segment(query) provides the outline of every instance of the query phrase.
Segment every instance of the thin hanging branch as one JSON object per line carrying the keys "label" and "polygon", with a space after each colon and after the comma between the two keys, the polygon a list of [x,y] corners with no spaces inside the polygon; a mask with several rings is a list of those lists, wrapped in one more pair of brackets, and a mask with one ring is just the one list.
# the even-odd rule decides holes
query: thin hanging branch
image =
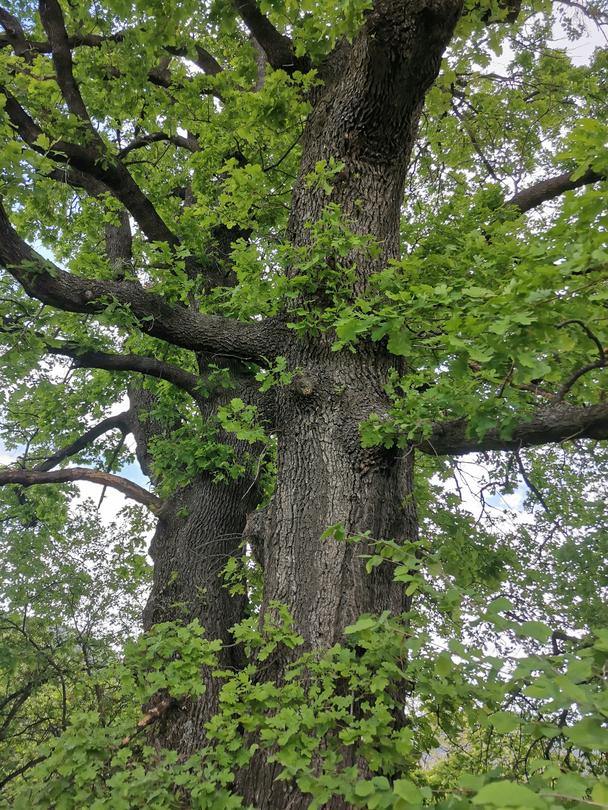
{"label": "thin hanging branch", "polygon": [[590,340],[594,342],[598,350],[599,357],[597,361],[586,364],[574,372],[562,385],[557,395],[558,401],[562,401],[573,386],[582,376],[593,370],[605,368],[608,364],[608,359],[604,348],[600,340],[584,322],[578,319],[570,319],[558,324],[559,329],[571,324],[579,325],[585,332]]}

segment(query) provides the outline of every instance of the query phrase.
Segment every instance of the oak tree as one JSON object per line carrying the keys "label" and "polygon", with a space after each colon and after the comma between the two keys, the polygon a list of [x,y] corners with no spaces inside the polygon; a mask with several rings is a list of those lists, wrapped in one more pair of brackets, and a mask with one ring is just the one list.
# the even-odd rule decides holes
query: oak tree
{"label": "oak tree", "polygon": [[[496,552],[484,574],[462,544],[478,530],[437,485],[468,453],[484,453],[507,490],[519,479],[549,512],[543,491],[560,478],[557,451],[571,464],[605,466],[608,267],[606,235],[607,54],[599,49],[582,65],[553,42],[560,32],[573,43],[606,25],[605,5],[541,0],[351,0],[347,2],[103,0],[99,3],[15,0],[0,12],[0,299],[5,376],[2,398],[5,444],[18,449],[19,461],[0,470],[9,517],[33,533],[50,517],[63,525],[77,480],[115,488],[153,514],[153,584],[144,612],[143,682],[144,728],[153,750],[175,753],[166,766],[185,769],[158,807],[403,807],[429,800],[407,776],[420,754],[415,743],[416,701],[430,700],[432,680],[452,677],[453,660],[437,649],[430,678],[415,630],[450,616],[452,653],[466,659],[454,609],[472,581],[497,596],[514,560]],[[95,787],[103,772],[90,766],[69,801],[60,779],[41,806],[118,806],[120,780]],[[463,785],[490,806],[546,806],[529,788],[493,781]],[[521,627],[558,657],[572,637],[523,613]],[[584,711],[571,745],[604,752],[601,721]],[[121,744],[99,743],[127,780],[131,735]],[[485,619],[516,623],[514,604],[498,600]],[[446,718],[471,687],[464,677],[440,706]],[[568,740],[558,698],[550,691],[534,697],[556,701],[555,736]],[[583,653],[580,681],[595,694],[597,672]],[[133,451],[151,489],[124,473]],[[181,686],[159,674],[174,667],[183,661]],[[601,520],[587,492],[586,529]],[[290,722],[275,720],[290,699],[298,704]],[[521,577],[532,546],[516,545]],[[510,715],[502,707],[498,728],[512,732]],[[606,653],[605,635],[584,649]],[[580,473],[561,478],[581,487]]]}

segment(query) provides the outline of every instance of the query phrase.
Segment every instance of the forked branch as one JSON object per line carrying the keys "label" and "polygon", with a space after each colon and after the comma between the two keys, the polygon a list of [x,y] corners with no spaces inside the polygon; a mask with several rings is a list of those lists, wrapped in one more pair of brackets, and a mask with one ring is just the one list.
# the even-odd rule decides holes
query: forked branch
{"label": "forked branch", "polygon": [[0,85],[0,92],[5,98],[5,111],[13,128],[23,141],[34,151],[44,155],[58,164],[67,165],[78,173],[104,185],[126,208],[149,240],[164,242],[172,246],[177,245],[179,241],[175,234],[171,231],[124,165],[115,156],[104,154],[103,148],[96,143],[87,147],[61,140],[56,141],[47,149],[42,147],[39,140],[44,134],[43,130],[31,117],[8,88]]}

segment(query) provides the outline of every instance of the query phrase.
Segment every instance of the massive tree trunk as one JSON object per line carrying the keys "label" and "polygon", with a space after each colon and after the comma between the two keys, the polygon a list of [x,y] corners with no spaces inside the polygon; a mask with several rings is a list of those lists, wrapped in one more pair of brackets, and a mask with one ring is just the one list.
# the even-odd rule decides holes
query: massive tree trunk
{"label": "massive tree trunk", "polygon": [[[285,352],[291,368],[300,368],[300,382],[278,393],[277,422],[280,426],[277,488],[269,508],[249,523],[264,542],[265,604],[274,599],[286,603],[296,618],[296,627],[312,648],[324,649],[339,639],[344,628],[363,612],[402,611],[404,604],[402,588],[391,582],[390,572],[381,567],[369,577],[359,558],[366,546],[319,540],[326,527],[339,523],[352,535],[366,534],[371,539],[414,539],[417,534],[411,452],[362,449],[358,427],[370,414],[387,412],[388,400],[384,390],[390,368],[399,368],[398,358],[390,357],[382,344],[361,345],[356,355],[331,352],[331,335],[294,341]],[[438,73],[441,59],[460,12],[460,0],[425,3],[377,3],[352,46],[344,42],[322,68],[323,86],[317,91],[304,135],[300,175],[293,193],[288,237],[298,246],[310,240],[310,223],[317,221],[326,205],[336,203],[352,231],[372,238],[381,249],[372,256],[360,250],[349,258],[354,270],[353,295],[365,288],[371,275],[399,256],[399,224],[406,172],[426,92]],[[306,180],[316,164],[334,159],[341,167],[330,194]]]}
{"label": "massive tree trunk", "polygon": [[[247,615],[248,601],[246,593],[231,593],[224,578],[225,567],[231,558],[242,559],[244,555],[243,536],[247,516],[257,505],[260,495],[259,483],[247,458],[253,448],[227,433],[220,437],[233,451],[237,460],[244,462],[247,472],[236,479],[216,482],[212,473],[199,474],[186,488],[178,490],[165,504],[148,551],[154,563],[152,588],[143,615],[144,629],[167,620],[187,624],[196,619],[200,622],[208,638],[221,640],[224,646],[220,653],[220,666],[237,670],[244,665],[243,650],[235,644],[230,629]],[[204,723],[217,712],[220,682],[207,670],[201,673],[206,691],[201,697],[182,701],[154,729],[154,740],[157,745],[177,750],[184,758],[199,749],[205,741]],[[133,387],[130,394],[134,436],[137,443],[137,453],[142,469],[154,480],[149,448],[151,440],[172,427],[157,423],[151,416],[155,396],[140,387]],[[247,401],[252,395],[251,380],[239,375],[240,369],[233,364],[234,388],[212,392],[197,401],[202,417],[212,419],[217,409],[237,393]],[[200,357],[201,372],[206,371],[205,359]]]}
{"label": "massive tree trunk", "polygon": [[[220,654],[221,667],[239,669],[244,662],[241,648],[235,645],[229,629],[246,616],[247,601],[244,595],[230,593],[222,574],[228,561],[243,555],[242,538],[246,512],[254,506],[247,489],[252,483],[243,481],[215,485],[209,477],[202,476],[172,498],[165,516],[160,519],[150,546],[150,555],[154,563],[153,586],[143,615],[145,628],[166,620],[186,624],[198,618],[209,639],[220,639],[225,645]],[[200,748],[205,740],[204,723],[217,712],[220,681],[205,669],[201,674],[205,687],[204,696],[181,701],[168,716],[154,727],[153,733],[156,744],[176,750],[183,756],[188,756]]]}
{"label": "massive tree trunk", "polygon": [[[260,552],[264,574],[263,617],[275,600],[287,606],[308,649],[325,650],[343,638],[343,629],[364,612],[400,614],[407,606],[402,584],[394,583],[388,564],[367,575],[362,557],[375,539],[414,540],[418,533],[413,488],[413,451],[361,448],[359,425],[372,413],[385,412],[389,403],[384,390],[390,370],[400,363],[380,343],[363,346],[356,354],[331,352],[331,334],[318,339],[292,338],[282,350],[290,368],[299,370],[292,385],[277,388],[274,412],[278,449],[278,469],[276,491],[266,509],[254,512],[255,498],[248,479],[223,486],[199,479],[171,502],[169,514],[160,521],[150,550],[155,564],[154,585],[145,614],[146,625],[166,619],[200,618],[211,636],[230,642],[229,628],[243,615],[244,602],[228,596],[218,575],[228,555],[238,553],[247,511],[246,536]],[[313,92],[312,107],[304,136],[300,176],[294,188],[288,235],[293,245],[305,245],[310,238],[309,224],[319,219],[328,203],[337,204],[346,223],[356,233],[371,237],[381,248],[372,255],[362,251],[347,258],[353,269],[352,296],[364,289],[370,276],[399,255],[399,220],[407,167],[426,91],[434,79],[460,9],[458,0],[439,2],[377,4],[354,43],[340,45],[321,70],[323,85]],[[154,730],[156,740],[187,755],[204,741],[204,723],[215,711],[217,695],[213,679],[205,676],[209,691],[201,700],[175,710]],[[278,770],[260,751],[237,782],[246,800],[259,810],[306,807],[308,802],[290,783],[274,782]],[[320,160],[340,163],[330,195],[305,179]],[[320,537],[333,524],[341,524],[349,535],[365,537],[360,543]],[[275,660],[269,675],[279,679],[283,661]],[[331,807],[346,807],[336,799]]]}
{"label": "massive tree trunk", "polygon": [[264,543],[265,605],[274,600],[287,604],[295,619],[297,629],[311,648],[326,649],[340,639],[344,628],[364,612],[401,612],[405,606],[402,586],[392,583],[391,570],[382,566],[367,576],[361,556],[370,550],[366,543],[340,542],[333,538],[320,539],[327,527],[340,523],[350,535],[366,534],[369,539],[415,539],[417,531],[412,474],[412,454],[400,450],[362,449],[358,426],[371,413],[387,409],[383,388],[389,363],[378,353],[336,356],[330,349],[303,345],[289,359],[304,370],[303,384],[289,387],[281,396],[277,411],[282,428],[278,437],[278,479],[275,493],[268,508],[250,518],[249,525]]}
{"label": "massive tree trunk", "polygon": [[[264,593],[262,616],[274,600],[287,605],[307,648],[322,651],[343,639],[343,630],[363,613],[401,613],[407,606],[402,583],[395,583],[388,563],[367,574],[362,556],[370,551],[368,543],[378,539],[415,540],[418,532],[413,479],[413,450],[361,448],[359,426],[370,414],[387,412],[388,400],[385,390],[390,368],[406,371],[382,344],[359,345],[357,354],[331,352],[331,335],[293,341],[284,351],[290,368],[300,370],[295,382],[277,393],[278,471],[276,489],[268,508],[251,516],[247,528],[263,547]],[[371,275],[399,256],[399,224],[406,172],[426,91],[438,73],[441,58],[461,9],[459,1],[431,4],[390,3],[390,13],[375,7],[354,44],[341,46],[321,71],[325,83],[317,93],[304,136],[300,176],[293,193],[288,237],[298,246],[310,240],[310,223],[318,220],[327,204],[336,203],[353,232],[371,237],[381,248],[373,257],[361,251],[349,257],[354,270],[352,295],[364,290]],[[305,808],[309,803],[292,785],[274,780],[281,768],[264,762],[264,754],[259,754],[239,785],[245,797],[256,809]],[[341,164],[330,194],[306,180],[319,160]],[[364,535],[362,543],[320,539],[325,529],[339,523],[352,536]],[[348,806],[336,797],[328,806],[337,810]],[[345,766],[351,753],[344,751]]]}

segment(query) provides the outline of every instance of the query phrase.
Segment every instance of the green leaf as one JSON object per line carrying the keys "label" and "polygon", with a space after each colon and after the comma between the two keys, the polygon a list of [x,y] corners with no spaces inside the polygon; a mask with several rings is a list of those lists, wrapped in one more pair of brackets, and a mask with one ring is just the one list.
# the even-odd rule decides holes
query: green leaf
{"label": "green leaf", "polygon": [[411,339],[404,329],[390,332],[387,347],[392,354],[399,356],[407,356],[411,350]]}
{"label": "green leaf", "polygon": [[441,677],[445,677],[450,674],[453,668],[453,663],[450,654],[446,652],[442,652],[437,658],[435,662],[435,670]]}
{"label": "green leaf", "polygon": [[542,622],[536,621],[526,621],[521,624],[519,632],[522,635],[529,636],[540,642],[546,642],[551,636],[552,632],[551,628]]}
{"label": "green leaf", "polygon": [[393,791],[394,795],[404,800],[409,804],[414,805],[421,805],[423,802],[423,798],[419,788],[412,782],[406,779],[396,779],[393,784]]}
{"label": "green leaf", "polygon": [[608,752],[608,725],[602,723],[598,718],[591,717],[587,717],[568,728],[564,729],[564,733],[573,744],[585,749],[604,752]]}
{"label": "green leaf", "polygon": [[344,631],[346,635],[353,635],[376,628],[378,625],[378,618],[368,615],[363,615],[352,625],[347,626]]}
{"label": "green leaf", "polygon": [[545,808],[546,804],[541,797],[540,797],[531,790],[523,785],[508,781],[504,780],[486,784],[472,799],[472,804],[485,805],[489,805],[495,807],[530,807]]}
{"label": "green leaf", "polygon": [[490,718],[492,725],[498,733],[508,733],[514,730],[522,723],[522,719],[518,715],[511,712],[504,711],[500,711],[491,715]]}

